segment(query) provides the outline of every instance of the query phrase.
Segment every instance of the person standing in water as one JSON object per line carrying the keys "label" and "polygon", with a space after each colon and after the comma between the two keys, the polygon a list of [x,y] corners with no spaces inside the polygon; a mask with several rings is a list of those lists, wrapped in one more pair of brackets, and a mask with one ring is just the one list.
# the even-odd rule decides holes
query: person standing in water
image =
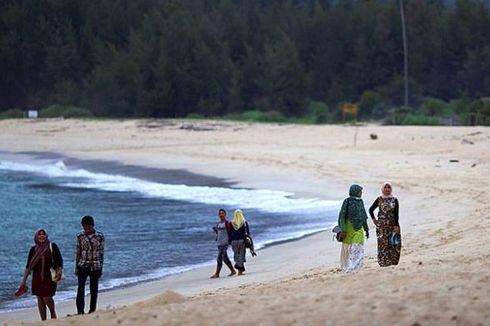
{"label": "person standing in water", "polygon": [[360,185],[354,184],[350,186],[349,197],[344,200],[340,211],[338,220],[339,226],[343,233],[343,237],[340,261],[342,270],[347,273],[359,272],[363,265],[364,247],[364,231],[367,239],[369,236],[369,228],[367,224],[367,215],[365,210],[363,201],[361,198],[363,189]]}
{"label": "person standing in water", "polygon": [[236,274],[236,272],[228,256],[227,251],[230,242],[231,224],[226,218],[226,212],[223,208],[218,211],[220,222],[215,225],[213,229],[216,234],[216,241],[218,249],[217,264],[216,271],[211,277],[212,279],[219,278],[222,267],[224,262],[230,270],[230,274],[227,276],[232,276]]}
{"label": "person standing in water", "polygon": [[[376,227],[378,250],[378,264],[382,267],[398,264],[400,258],[401,244],[399,221],[399,204],[397,198],[392,195],[392,187],[389,182],[385,182],[382,187],[382,195],[377,198],[369,209],[369,213]],[[377,219],[375,218],[374,211],[378,208],[378,212]]]}
{"label": "person standing in water", "polygon": [[245,271],[246,253],[245,240],[245,236],[250,235],[249,226],[241,209],[235,210],[232,222],[231,235],[231,244],[234,254],[235,267],[238,271],[238,275],[243,275]]}
{"label": "person standing in water", "polygon": [[89,313],[93,313],[96,309],[98,290],[98,283],[103,271],[104,249],[105,240],[103,234],[94,228],[94,219],[90,216],[84,216],[80,222],[84,230],[77,235],[75,274],[78,278],[78,286],[76,302],[77,310],[77,314],[84,314],[85,304],[85,286],[87,278],[90,278],[90,306]]}
{"label": "person standing in water", "polygon": [[[47,319],[47,309],[48,307],[52,319],[56,319],[55,303],[53,299],[56,292],[57,284],[56,282],[60,280],[62,275],[63,261],[60,251],[57,245],[49,240],[47,232],[43,229],[39,229],[34,235],[34,241],[35,245],[29,251],[27,263],[22,279],[20,288],[26,289],[26,281],[31,271],[33,272],[32,281],[32,294],[37,297],[38,309],[42,321]],[[55,269],[55,279],[51,273],[51,268]]]}

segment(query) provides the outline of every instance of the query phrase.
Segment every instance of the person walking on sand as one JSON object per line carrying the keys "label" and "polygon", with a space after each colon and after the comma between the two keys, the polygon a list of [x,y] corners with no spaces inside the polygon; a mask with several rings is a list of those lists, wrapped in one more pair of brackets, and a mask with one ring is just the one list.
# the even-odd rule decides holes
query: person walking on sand
{"label": "person walking on sand", "polygon": [[[40,229],[34,233],[34,241],[35,245],[29,251],[26,267],[24,271],[21,283],[20,288],[27,290],[26,281],[32,270],[32,294],[37,297],[38,310],[42,321],[47,320],[47,308],[49,309],[51,318],[56,319],[55,303],[53,299],[56,292],[57,284],[56,282],[60,280],[62,275],[63,261],[60,251],[57,245],[49,240],[47,232],[43,229]],[[54,272],[52,276],[51,268]]]}
{"label": "person walking on sand", "polygon": [[238,271],[238,275],[243,275],[245,271],[246,253],[245,241],[245,237],[250,234],[249,227],[248,223],[245,218],[242,210],[238,209],[234,213],[232,222],[231,234],[230,232],[231,240],[231,245],[234,253],[234,257],[235,267]]}
{"label": "person walking on sand", "polygon": [[[382,195],[377,198],[371,206],[369,210],[369,213],[376,228],[377,240],[378,264],[382,267],[398,264],[400,258],[401,244],[401,240],[399,222],[399,204],[397,198],[393,197],[392,192],[392,187],[389,182],[385,182],[382,187]],[[374,215],[375,208],[379,208],[377,220]]]}
{"label": "person walking on sand", "polygon": [[347,273],[359,272],[363,265],[364,249],[364,231],[367,239],[369,236],[369,228],[367,224],[367,215],[365,210],[363,201],[361,198],[363,189],[360,185],[354,184],[350,186],[349,197],[344,200],[339,214],[338,223],[343,235],[340,263],[343,271]]}
{"label": "person walking on sand", "polygon": [[93,313],[96,309],[98,290],[98,283],[103,271],[104,249],[105,238],[103,234],[94,228],[94,219],[90,216],[84,216],[80,222],[84,230],[77,235],[76,255],[75,274],[78,278],[78,286],[76,302],[77,310],[77,314],[84,314],[85,304],[85,286],[87,278],[90,278],[90,306],[89,313]]}
{"label": "person walking on sand", "polygon": [[210,278],[219,278],[220,272],[222,268],[224,262],[230,270],[230,274],[227,276],[232,276],[236,274],[236,272],[228,256],[227,251],[230,242],[231,224],[226,218],[226,212],[224,209],[220,209],[218,213],[220,221],[212,228],[216,234],[216,241],[218,249],[217,263],[216,272]]}

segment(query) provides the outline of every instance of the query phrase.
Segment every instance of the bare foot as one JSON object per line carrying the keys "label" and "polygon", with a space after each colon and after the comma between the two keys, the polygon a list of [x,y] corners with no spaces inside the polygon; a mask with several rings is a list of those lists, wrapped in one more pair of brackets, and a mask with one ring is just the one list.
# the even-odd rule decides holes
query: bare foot
{"label": "bare foot", "polygon": [[219,278],[219,275],[217,274],[213,274],[210,278],[212,279]]}
{"label": "bare foot", "polygon": [[233,276],[237,273],[236,272],[234,269],[233,272],[232,270],[228,276],[229,277]]}
{"label": "bare foot", "polygon": [[238,271],[238,276],[241,276],[245,274],[245,272],[243,271]]}

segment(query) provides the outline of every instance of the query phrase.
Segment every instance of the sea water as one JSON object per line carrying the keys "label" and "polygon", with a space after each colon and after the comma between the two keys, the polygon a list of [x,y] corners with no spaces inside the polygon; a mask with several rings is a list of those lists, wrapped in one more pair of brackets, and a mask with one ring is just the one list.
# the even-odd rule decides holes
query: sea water
{"label": "sea water", "polygon": [[80,220],[83,215],[91,215],[95,218],[96,229],[104,233],[106,240],[104,273],[99,289],[110,289],[156,279],[214,263],[216,252],[212,227],[217,221],[217,212],[219,208],[227,209],[230,219],[234,209],[242,208],[249,223],[256,248],[282,241],[293,239],[325,229],[335,223],[339,202],[314,199],[296,198],[292,193],[262,189],[243,189],[219,179],[194,175],[184,171],[151,169],[133,166],[125,166],[112,162],[80,161],[53,154],[18,154],[0,153],[0,241],[2,250],[0,256],[0,312],[36,306],[34,297],[27,295],[17,300],[13,294],[19,286],[29,250],[33,244],[33,233],[40,228],[46,229],[50,240],[58,244],[63,256],[66,279],[59,283],[56,301],[66,300],[74,297],[76,293],[76,279],[73,275],[76,243],[76,234],[81,231]]}

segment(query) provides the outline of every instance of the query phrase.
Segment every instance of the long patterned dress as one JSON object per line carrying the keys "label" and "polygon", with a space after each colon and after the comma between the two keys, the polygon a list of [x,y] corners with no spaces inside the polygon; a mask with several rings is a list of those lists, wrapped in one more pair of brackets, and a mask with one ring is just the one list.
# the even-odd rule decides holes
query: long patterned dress
{"label": "long patterned dress", "polygon": [[401,238],[399,239],[400,243],[396,244],[392,243],[392,238],[395,226],[398,226],[398,200],[394,197],[384,197],[380,196],[375,201],[369,210],[371,217],[375,217],[373,213],[376,208],[379,208],[378,213],[378,224],[376,229],[378,248],[378,264],[382,267],[398,264],[400,257],[401,247]]}

